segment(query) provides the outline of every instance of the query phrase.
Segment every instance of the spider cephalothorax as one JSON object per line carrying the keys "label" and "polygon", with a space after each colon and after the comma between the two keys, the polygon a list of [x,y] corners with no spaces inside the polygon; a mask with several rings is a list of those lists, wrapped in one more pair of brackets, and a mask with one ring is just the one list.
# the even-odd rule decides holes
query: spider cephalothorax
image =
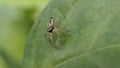
{"label": "spider cephalothorax", "polygon": [[48,31],[49,33],[53,33],[54,29],[54,21],[53,17],[50,17],[50,22],[48,24]]}

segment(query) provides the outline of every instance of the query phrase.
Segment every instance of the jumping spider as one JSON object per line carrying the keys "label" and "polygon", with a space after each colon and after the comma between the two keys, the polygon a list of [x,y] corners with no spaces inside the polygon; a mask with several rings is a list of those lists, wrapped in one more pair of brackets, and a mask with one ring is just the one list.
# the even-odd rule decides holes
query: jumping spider
{"label": "jumping spider", "polygon": [[55,38],[55,34],[59,35],[58,28],[55,28],[54,25],[55,21],[54,21],[53,17],[50,17],[50,20],[47,26],[47,36],[46,36],[51,45],[55,48],[58,48],[55,43],[56,39]]}

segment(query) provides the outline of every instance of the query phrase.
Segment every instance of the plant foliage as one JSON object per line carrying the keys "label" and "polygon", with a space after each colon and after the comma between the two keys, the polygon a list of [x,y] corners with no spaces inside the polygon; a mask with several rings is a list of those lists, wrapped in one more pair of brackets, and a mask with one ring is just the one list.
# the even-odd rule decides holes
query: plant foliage
{"label": "plant foliage", "polygon": [[[120,68],[120,41],[120,10],[119,8],[120,4],[120,0],[52,0],[40,15],[36,21],[33,27],[29,36],[25,53],[23,68]],[[51,43],[54,43],[60,49],[57,49],[51,46],[50,42],[51,41],[46,39],[47,27],[47,25],[51,16],[56,20],[55,25],[55,27],[59,29],[59,35],[54,35],[53,39]]]}

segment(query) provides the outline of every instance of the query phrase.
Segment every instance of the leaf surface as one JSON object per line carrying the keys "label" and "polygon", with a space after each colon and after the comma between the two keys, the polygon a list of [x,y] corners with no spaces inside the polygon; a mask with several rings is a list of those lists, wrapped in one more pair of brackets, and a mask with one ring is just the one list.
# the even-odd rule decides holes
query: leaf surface
{"label": "leaf surface", "polygon": [[[36,21],[31,31],[30,35],[28,39],[27,45],[25,53],[24,62],[23,68],[120,68],[120,41],[120,10],[119,8],[120,4],[120,0],[52,0],[49,4],[42,12]],[[51,16],[56,20],[55,25],[56,28],[59,29],[59,34],[57,35],[54,34],[53,39],[51,43],[56,45],[60,49],[57,49],[51,46],[50,41],[51,40],[47,40],[46,36],[47,30],[47,25]]]}

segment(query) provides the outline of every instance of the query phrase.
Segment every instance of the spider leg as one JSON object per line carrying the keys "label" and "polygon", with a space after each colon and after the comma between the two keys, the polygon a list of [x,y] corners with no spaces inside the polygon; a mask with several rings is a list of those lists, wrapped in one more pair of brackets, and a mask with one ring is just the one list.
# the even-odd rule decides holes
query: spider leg
{"label": "spider leg", "polygon": [[59,49],[56,45],[53,38],[53,33],[48,33],[48,31],[45,35],[46,39],[50,44],[53,48]]}

